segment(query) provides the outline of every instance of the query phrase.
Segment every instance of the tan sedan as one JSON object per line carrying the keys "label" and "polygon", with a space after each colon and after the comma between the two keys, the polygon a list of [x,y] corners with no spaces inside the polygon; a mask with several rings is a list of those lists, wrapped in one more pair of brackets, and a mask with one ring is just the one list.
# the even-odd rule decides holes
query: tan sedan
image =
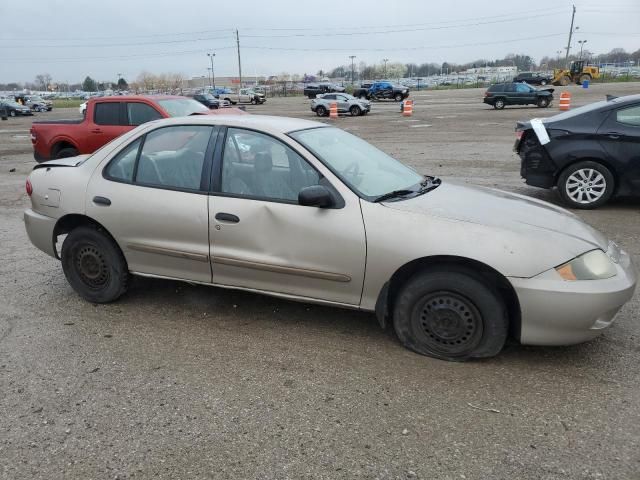
{"label": "tan sedan", "polygon": [[[628,254],[569,212],[538,200],[493,190],[461,186],[419,174],[355,136],[320,123],[288,118],[246,115],[171,118],[147,123],[107,144],[92,155],[52,161],[37,165],[26,183],[33,207],[25,212],[26,231],[35,246],[60,260],[68,281],[80,296],[91,302],[112,302],[126,292],[131,275],[181,280],[263,293],[291,299],[375,312],[382,326],[392,323],[402,344],[420,353],[455,361],[497,355],[509,334],[526,344],[553,345],[577,343],[595,337],[613,322],[615,314],[633,294],[637,276]],[[66,234],[60,249],[57,239]]]}

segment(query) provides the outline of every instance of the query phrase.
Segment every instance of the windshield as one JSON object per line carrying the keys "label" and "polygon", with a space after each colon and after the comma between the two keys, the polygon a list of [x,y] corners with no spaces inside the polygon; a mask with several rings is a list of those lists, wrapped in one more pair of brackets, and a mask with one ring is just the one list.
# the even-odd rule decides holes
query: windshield
{"label": "windshield", "polygon": [[203,113],[201,114],[209,113],[209,109],[200,103],[192,99],[185,98],[158,100],[158,102],[163,109],[172,117],[187,116],[197,113]]}
{"label": "windshield", "polygon": [[424,178],[414,171],[365,141],[351,134],[337,128],[326,128],[321,127],[291,132],[291,136],[312,152],[353,190],[370,201],[380,196],[396,190],[406,189],[422,182]]}

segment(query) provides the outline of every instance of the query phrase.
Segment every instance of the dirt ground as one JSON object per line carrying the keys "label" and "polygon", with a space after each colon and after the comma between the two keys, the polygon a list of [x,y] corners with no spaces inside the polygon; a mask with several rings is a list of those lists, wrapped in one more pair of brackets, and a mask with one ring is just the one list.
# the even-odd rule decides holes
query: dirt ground
{"label": "dirt ground", "polygon": [[[166,281],[136,279],[130,292],[114,305],[92,305],[80,299],[69,287],[58,263],[33,247],[26,236],[21,214],[28,204],[23,182],[34,164],[28,134],[32,117],[0,122],[0,320],[0,479],[270,478],[575,479],[640,479],[640,292],[624,308],[613,326],[595,341],[574,347],[538,348],[510,345],[495,359],[461,364],[449,363],[416,355],[403,348],[391,332],[381,330],[372,314],[306,305],[250,294]],[[557,113],[557,100],[550,109],[509,107],[499,112],[481,103],[482,89],[414,92],[414,116],[403,118],[396,103],[375,103],[370,116],[339,118],[335,124],[360,136],[421,171],[447,179],[502,188],[557,203],[556,193],[526,186],[519,176],[519,159],[512,153],[515,121]],[[640,266],[640,201],[618,200],[598,210],[577,213],[629,251]],[[264,106],[246,106],[249,112],[314,118],[306,98],[270,98]],[[592,85],[588,90],[570,86],[573,106],[605,98],[605,94],[640,93],[640,84]],[[38,114],[37,118],[71,118],[79,115],[76,108]]]}

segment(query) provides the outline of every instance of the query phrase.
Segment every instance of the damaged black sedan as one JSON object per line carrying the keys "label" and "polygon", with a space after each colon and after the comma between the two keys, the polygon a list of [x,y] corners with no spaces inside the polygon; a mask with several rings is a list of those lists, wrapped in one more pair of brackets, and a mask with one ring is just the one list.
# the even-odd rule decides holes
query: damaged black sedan
{"label": "damaged black sedan", "polygon": [[521,175],[528,185],[550,189],[556,187],[563,202],[572,208],[591,209],[601,206],[614,196],[640,196],[640,94],[621,97],[607,97],[607,100],[591,104],[547,118],[517,123],[515,150],[521,158]]}

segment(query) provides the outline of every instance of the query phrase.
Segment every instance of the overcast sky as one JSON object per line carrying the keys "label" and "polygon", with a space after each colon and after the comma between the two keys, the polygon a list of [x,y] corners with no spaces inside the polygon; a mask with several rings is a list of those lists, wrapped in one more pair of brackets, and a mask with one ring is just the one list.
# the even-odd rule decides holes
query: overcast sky
{"label": "overcast sky", "polygon": [[[237,59],[234,29],[239,29],[243,71],[245,75],[269,75],[283,72],[303,74],[350,63],[349,55],[357,55],[355,62],[379,63],[383,57],[392,62],[465,62],[483,58],[500,58],[509,53],[526,53],[538,60],[545,55],[554,55],[566,46],[571,16],[571,2],[556,0],[525,1],[501,0],[388,1],[334,0],[307,1],[277,0],[255,2],[191,0],[174,1],[154,0],[110,0],[106,2],[79,0],[40,0],[28,2],[0,0],[0,82],[32,81],[38,73],[50,73],[55,81],[80,82],[87,74],[98,80],[115,80],[119,72],[131,82],[143,69],[154,73],[179,72],[189,77],[208,74],[209,60],[205,53],[215,51],[214,69],[217,76],[237,75]],[[586,48],[595,53],[603,53],[619,46],[633,52],[640,47],[640,0],[575,0],[577,33],[571,47],[578,48],[577,40],[587,40]]]}

